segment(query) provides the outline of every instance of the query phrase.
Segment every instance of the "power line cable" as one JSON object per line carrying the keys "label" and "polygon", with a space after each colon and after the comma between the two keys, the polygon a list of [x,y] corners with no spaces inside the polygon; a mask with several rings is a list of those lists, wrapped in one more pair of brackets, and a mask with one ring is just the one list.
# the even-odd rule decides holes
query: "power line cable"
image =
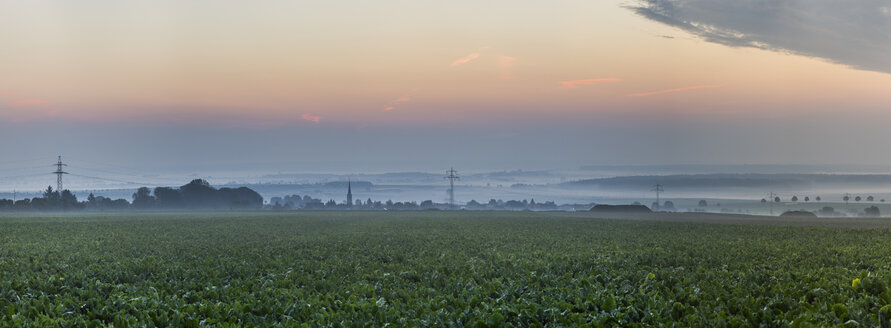
{"label": "power line cable", "polygon": [[31,177],[44,176],[47,174],[45,173],[36,173],[38,174],[33,174],[14,176],[4,176],[0,177],[0,180],[9,180],[23,178]]}
{"label": "power line cable", "polygon": [[[131,178],[161,180],[170,183],[178,183],[182,180],[177,178],[158,176],[160,177],[147,177],[144,171],[136,169],[132,169],[120,166],[110,165],[103,163],[98,163],[75,158],[72,162],[69,158],[69,163],[74,163],[74,170],[83,170]],[[127,173],[123,171],[135,172],[133,173]],[[158,183],[151,183],[150,185],[155,185]],[[111,181],[122,181],[112,179]]]}
{"label": "power line cable", "polygon": [[40,166],[34,166],[20,167],[4,168],[0,168],[0,172],[10,172],[15,171],[30,170],[34,170],[38,169],[42,170],[46,170],[48,166],[46,165],[42,165]]}
{"label": "power line cable", "polygon": [[109,178],[105,178],[78,174],[69,173],[70,176],[72,176],[90,179],[100,180],[114,182],[122,183],[132,185],[155,186],[156,184],[140,182],[131,181],[127,181]]}
{"label": "power line cable", "polygon": [[[142,175],[129,174],[98,169],[91,168],[80,166],[75,166],[75,169],[84,171],[91,171],[101,173],[109,174],[119,176],[128,177],[143,178],[147,178],[146,176]],[[179,181],[173,178],[158,177],[160,178],[152,178],[155,179],[171,181]]]}
{"label": "power line cable", "polygon": [[28,162],[36,162],[34,163],[41,162],[45,162],[49,160],[53,160],[55,158],[49,157],[40,157],[42,158],[24,159],[20,159],[10,160],[0,161],[0,165],[7,164],[19,163]]}
{"label": "power line cable", "polygon": [[95,162],[88,160],[82,159],[75,157],[72,161],[70,157],[67,157],[70,163],[71,162],[86,164],[83,166],[90,167],[98,167],[111,168],[116,169],[120,171],[127,171],[132,172],[138,174],[144,174],[144,171],[140,169],[136,169],[130,168],[126,165],[116,164],[117,163],[99,162]]}

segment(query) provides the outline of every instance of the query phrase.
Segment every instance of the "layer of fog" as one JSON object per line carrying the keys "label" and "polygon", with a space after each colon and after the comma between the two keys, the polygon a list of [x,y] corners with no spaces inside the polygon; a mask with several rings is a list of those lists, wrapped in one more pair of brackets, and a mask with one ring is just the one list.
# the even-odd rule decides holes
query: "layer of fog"
{"label": "layer of fog", "polygon": [[[491,200],[534,200],[538,202],[553,201],[559,204],[620,203],[640,202],[648,205],[655,200],[655,193],[651,191],[651,184],[659,183],[661,177],[671,174],[756,173],[768,174],[805,173],[859,174],[891,172],[888,168],[873,166],[750,165],[669,165],[665,166],[586,166],[571,170],[522,170],[462,173],[455,186],[456,203],[462,204],[472,200],[484,202]],[[448,203],[448,181],[444,179],[444,172],[403,172],[364,174],[310,173],[267,173],[219,172],[207,175],[196,174],[159,174],[150,172],[90,171],[69,167],[72,174],[64,176],[65,188],[70,189],[82,200],[92,193],[108,197],[129,199],[137,187],[180,186],[195,178],[202,178],[217,186],[247,186],[258,191],[265,199],[290,195],[305,195],[324,200],[346,201],[346,190],[344,184],[335,182],[354,181],[353,198],[364,201],[369,198],[376,201],[416,201],[431,200],[438,203]],[[857,196],[891,200],[891,189],[882,184],[834,183],[826,184],[769,185],[761,187],[745,187],[723,186],[719,188],[697,188],[667,184],[659,199],[680,201],[701,199],[758,201],[774,193],[787,203],[794,195],[803,200],[806,196],[813,200],[819,195],[824,201],[841,202],[844,194],[851,194],[852,199]],[[55,176],[43,167],[35,176],[12,179],[0,179],[0,198],[21,198],[38,196],[47,186],[55,187]],[[637,176],[638,183],[605,188],[597,185],[575,185],[580,181],[619,176]]]}

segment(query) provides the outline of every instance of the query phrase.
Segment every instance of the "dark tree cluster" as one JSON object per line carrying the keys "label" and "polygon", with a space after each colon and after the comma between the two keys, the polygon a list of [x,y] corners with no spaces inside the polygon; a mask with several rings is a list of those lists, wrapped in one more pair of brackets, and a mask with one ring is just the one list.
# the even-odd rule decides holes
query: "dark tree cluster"
{"label": "dark tree cluster", "polygon": [[131,204],[125,199],[113,199],[102,196],[95,196],[91,193],[88,197],[85,203],[85,208],[89,210],[93,210],[104,211],[106,210],[117,211],[130,209]]}
{"label": "dark tree cluster", "polygon": [[77,197],[67,189],[60,192],[49,186],[43,193],[42,197],[27,198],[15,201],[7,199],[0,199],[0,210],[11,211],[57,211],[78,210],[84,208],[84,203],[78,202]]}
{"label": "dark tree cluster", "polygon": [[132,207],[136,209],[260,209],[263,205],[263,197],[252,189],[246,187],[234,188],[223,188],[217,189],[211,186],[206,180],[196,179],[176,189],[168,187],[157,187],[153,191],[146,187],[139,188],[133,195]]}
{"label": "dark tree cluster", "polygon": [[91,193],[85,202],[78,202],[77,197],[68,190],[64,190],[60,193],[49,186],[41,197],[28,198],[15,201],[0,198],[0,210],[9,211],[48,211],[91,210],[101,211],[108,210],[123,210],[134,209],[141,210],[164,209],[261,209],[263,205],[263,198],[255,191],[245,187],[216,189],[203,179],[197,179],[179,188],[159,187],[152,190],[146,187],[139,188],[132,196],[132,203],[124,199],[112,199],[101,196],[96,196]]}

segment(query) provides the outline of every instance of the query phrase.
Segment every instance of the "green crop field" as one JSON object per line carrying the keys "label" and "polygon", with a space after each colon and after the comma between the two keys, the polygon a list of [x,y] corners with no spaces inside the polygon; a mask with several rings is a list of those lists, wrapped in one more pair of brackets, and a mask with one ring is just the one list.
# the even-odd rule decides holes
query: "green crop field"
{"label": "green crop field", "polygon": [[891,230],[881,229],[596,219],[582,215],[522,212],[258,212],[250,213],[153,213],[0,216],[0,326],[70,327],[93,326],[328,326],[332,327],[497,326],[885,326],[891,313],[891,272]]}

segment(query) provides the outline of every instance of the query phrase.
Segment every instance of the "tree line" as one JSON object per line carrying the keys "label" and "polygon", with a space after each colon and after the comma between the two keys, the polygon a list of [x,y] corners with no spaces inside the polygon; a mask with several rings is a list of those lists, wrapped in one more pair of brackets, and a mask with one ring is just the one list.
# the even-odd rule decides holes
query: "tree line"
{"label": "tree line", "polygon": [[248,187],[232,188],[214,188],[206,180],[196,179],[178,188],[164,187],[157,187],[153,189],[146,187],[139,188],[132,196],[132,202],[125,199],[112,199],[102,196],[96,196],[91,193],[85,201],[78,201],[77,197],[67,189],[62,191],[55,190],[50,186],[43,192],[42,197],[27,198],[19,200],[0,199],[0,210],[13,211],[60,211],[83,210],[130,210],[209,209],[261,209],[263,205],[263,196]]}
{"label": "tree line", "polygon": [[395,202],[391,200],[383,201],[374,201],[369,197],[365,202],[358,198],[352,205],[344,202],[339,203],[332,199],[325,201],[306,195],[289,195],[282,197],[270,197],[268,208],[275,210],[302,209],[307,210],[329,210],[342,209],[365,210],[421,210],[461,208],[475,210],[556,210],[558,207],[554,201],[548,201],[538,204],[534,199],[528,200],[502,200],[490,199],[486,204],[473,200],[461,205],[452,206],[446,203],[437,203],[430,200],[425,200],[419,203],[415,201]]}

